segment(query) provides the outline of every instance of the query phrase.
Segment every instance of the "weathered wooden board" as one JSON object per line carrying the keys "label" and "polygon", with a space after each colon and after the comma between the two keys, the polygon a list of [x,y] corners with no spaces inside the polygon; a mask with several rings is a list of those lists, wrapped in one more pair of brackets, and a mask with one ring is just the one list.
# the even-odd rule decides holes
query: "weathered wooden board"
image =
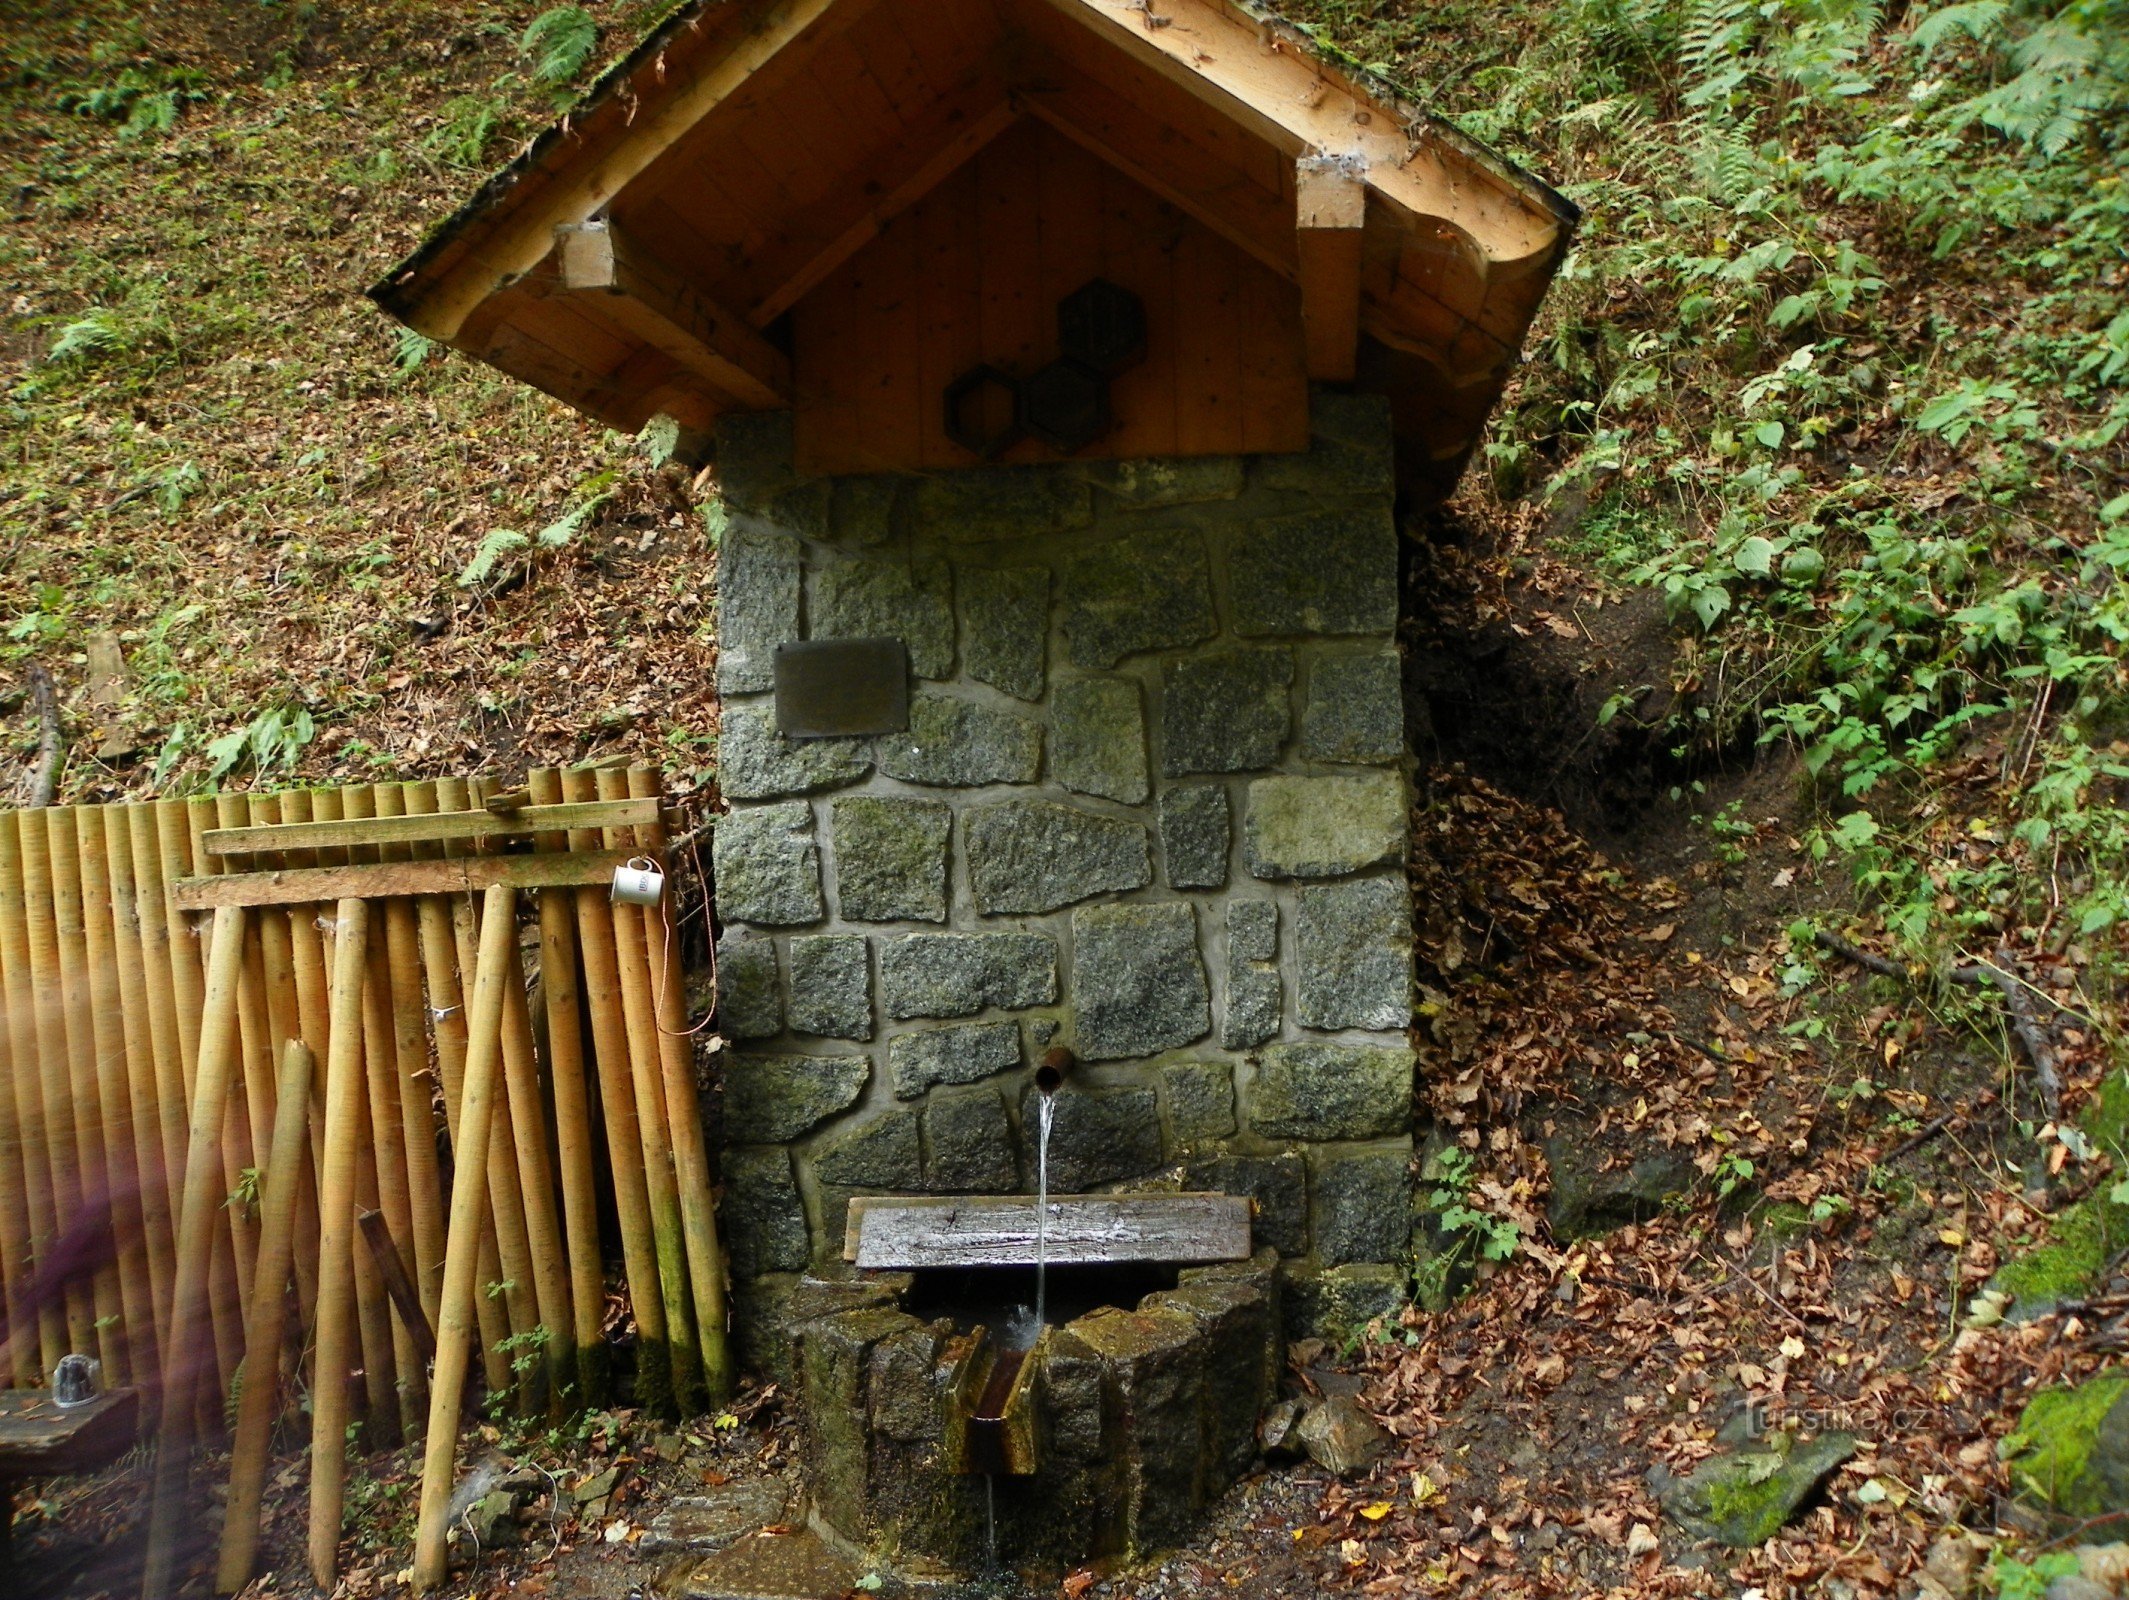
{"label": "weathered wooden board", "polygon": [[577,887],[608,883],[616,870],[640,853],[628,849],[379,863],[181,878],[169,884],[169,904],[181,911],[200,911],[219,907],[303,904],[349,898],[373,899],[479,891],[502,884],[515,888]]}
{"label": "weathered wooden board", "polygon": [[[1243,1197],[1214,1194],[1051,1197],[1042,1258],[1053,1265],[1147,1262],[1182,1264],[1246,1259],[1251,1251],[1250,1201]],[[1031,1196],[941,1198],[864,1197],[851,1200],[845,1252],[862,1270],[1033,1265],[1037,1262],[1037,1201]]]}
{"label": "weathered wooden board", "polygon": [[78,1407],[61,1407],[52,1400],[48,1391],[23,1389],[0,1393],[0,1485],[40,1477],[99,1470],[130,1448],[137,1438],[139,1390],[129,1388],[109,1391]]}
{"label": "weathered wooden board", "polygon": [[433,841],[470,841],[576,828],[648,826],[660,822],[657,800],[633,800],[526,806],[504,815],[488,809],[439,813],[209,829],[202,836],[207,854],[218,857],[267,852],[337,848]]}

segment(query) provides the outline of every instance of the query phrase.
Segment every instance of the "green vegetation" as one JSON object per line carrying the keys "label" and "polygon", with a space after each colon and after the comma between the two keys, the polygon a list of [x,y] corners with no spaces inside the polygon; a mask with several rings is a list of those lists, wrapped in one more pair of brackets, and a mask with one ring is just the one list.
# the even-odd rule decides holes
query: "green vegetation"
{"label": "green vegetation", "polygon": [[2115,1508],[2108,1489],[2097,1480],[2102,1474],[2092,1460],[2105,1418],[2129,1385],[2129,1372],[2111,1371],[2072,1387],[2052,1387],[2035,1394],[2002,1447],[2017,1479],[2027,1490],[2059,1509],[2075,1515],[2097,1515]]}
{"label": "green vegetation", "polygon": [[1798,750],[1824,804],[1813,850],[1844,864],[1902,952],[1931,961],[2021,929],[2089,956],[2095,979],[2118,982],[2129,899],[2129,674],[2128,310],[2129,192],[2121,163],[2129,98],[2129,11],[2117,0],[2014,4],[1984,0],[1899,11],[1865,0],[1587,0],[1416,8],[1321,1],[1297,7],[1349,55],[1412,85],[1440,85],[1428,107],[1554,181],[1585,210],[1584,225],[1485,448],[1486,471],[1465,495],[1475,511],[1535,496],[1572,524],[1562,552],[1663,595],[1685,638],[1676,674],[1684,707],[1661,733],[1684,756],[1754,737]]}

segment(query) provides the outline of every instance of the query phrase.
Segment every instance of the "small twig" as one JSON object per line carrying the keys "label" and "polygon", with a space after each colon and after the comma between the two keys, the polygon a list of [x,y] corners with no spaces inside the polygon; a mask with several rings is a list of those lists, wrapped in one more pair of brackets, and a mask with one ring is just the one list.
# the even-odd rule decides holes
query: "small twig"
{"label": "small twig", "polygon": [[2012,970],[2013,957],[2008,949],[1999,945],[1992,962],[1981,962],[1955,969],[1948,975],[1955,981],[1975,986],[1990,984],[2000,993],[2012,1020],[2013,1030],[2034,1068],[2046,1117],[2050,1122],[2060,1120],[2062,1084],[2059,1067],[2045,1031],[2022,982]]}
{"label": "small twig", "polygon": [[56,690],[49,671],[40,663],[32,663],[28,669],[30,697],[40,724],[38,759],[30,780],[27,807],[31,809],[49,806],[53,798],[65,753],[65,746]]}
{"label": "small twig", "polygon": [[1964,1120],[1967,1108],[1962,1106],[1945,1113],[1924,1126],[1876,1163],[1881,1166],[1888,1166],[1923,1146],[1956,1122]]}
{"label": "small twig", "polygon": [[1905,982],[1911,977],[1907,970],[1891,959],[1859,948],[1829,932],[1819,931],[1814,934],[1815,944],[1851,963],[1873,973]]}

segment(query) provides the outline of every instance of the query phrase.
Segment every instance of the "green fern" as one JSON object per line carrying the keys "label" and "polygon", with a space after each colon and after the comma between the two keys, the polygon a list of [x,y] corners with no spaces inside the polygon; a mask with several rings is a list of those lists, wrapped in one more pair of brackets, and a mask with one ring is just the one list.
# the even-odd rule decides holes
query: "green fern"
{"label": "green fern", "polygon": [[520,54],[533,58],[532,76],[537,83],[558,87],[574,79],[592,57],[597,43],[597,26],[591,14],[581,6],[560,6],[542,13],[530,23],[520,41]]}
{"label": "green fern", "polygon": [[63,327],[46,355],[49,362],[82,361],[123,350],[130,341],[116,311],[97,306],[80,318]]}
{"label": "green fern", "polygon": [[502,557],[510,552],[525,548],[529,542],[523,533],[506,529],[498,529],[490,532],[480,540],[473,555],[459,573],[457,581],[460,588],[475,588],[487,580]]}

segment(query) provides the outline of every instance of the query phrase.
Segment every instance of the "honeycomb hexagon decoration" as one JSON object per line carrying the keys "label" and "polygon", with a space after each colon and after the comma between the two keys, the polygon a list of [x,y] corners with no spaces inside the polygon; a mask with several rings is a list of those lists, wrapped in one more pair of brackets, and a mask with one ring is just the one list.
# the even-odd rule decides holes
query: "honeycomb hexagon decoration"
{"label": "honeycomb hexagon decoration", "polygon": [[1147,346],[1147,324],[1143,302],[1136,294],[1105,279],[1095,278],[1066,296],[1057,306],[1061,354],[1103,375],[1113,376],[1144,360]]}
{"label": "honeycomb hexagon decoration", "polygon": [[1007,372],[985,363],[966,371],[949,383],[944,396],[946,435],[954,442],[984,460],[995,459],[1023,436],[1021,387]]}
{"label": "honeycomb hexagon decoration", "polygon": [[1111,424],[1108,381],[1103,374],[1069,357],[1049,363],[1020,384],[1021,417],[1026,432],[1063,455],[1074,454],[1107,432]]}

